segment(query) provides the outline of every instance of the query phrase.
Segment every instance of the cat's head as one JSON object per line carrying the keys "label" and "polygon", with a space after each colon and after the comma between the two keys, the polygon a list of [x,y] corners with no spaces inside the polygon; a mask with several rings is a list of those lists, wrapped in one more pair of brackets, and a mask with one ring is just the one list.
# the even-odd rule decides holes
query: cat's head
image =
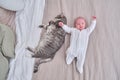
{"label": "cat's head", "polygon": [[55,25],[58,26],[59,26],[58,23],[60,22],[64,22],[62,23],[67,24],[67,20],[66,16],[62,15],[64,14],[62,13],[58,15],[57,15],[54,20]]}

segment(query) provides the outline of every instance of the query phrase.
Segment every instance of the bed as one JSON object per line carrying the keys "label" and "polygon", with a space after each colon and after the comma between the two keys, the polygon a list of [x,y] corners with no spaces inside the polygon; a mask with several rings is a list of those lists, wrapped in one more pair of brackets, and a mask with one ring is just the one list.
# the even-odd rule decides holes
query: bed
{"label": "bed", "polygon": [[[37,73],[33,73],[33,75],[32,80],[120,80],[120,63],[119,65],[120,57],[120,36],[119,38],[120,30],[120,18],[119,13],[120,15],[120,9],[119,5],[120,1],[118,0],[46,0],[45,2],[45,6],[43,19],[43,23],[45,24],[50,20],[54,18],[54,17],[62,12],[64,13],[68,20],[68,24],[69,26],[73,26],[73,22],[76,17],[81,16],[85,17],[86,21],[87,19],[87,24],[90,25],[91,21],[91,16],[95,15],[97,18],[97,24],[95,29],[91,34],[88,46],[86,57],[82,74],[78,74],[80,73],[76,70],[76,63],[75,59],[70,65],[67,65],[65,61],[66,55],[66,49],[68,48],[69,44],[70,35],[66,35],[65,42],[62,47],[61,47],[52,61],[47,63],[42,64],[39,66],[39,70]],[[13,30],[14,32],[15,30],[15,23],[14,25],[15,12],[10,11],[0,8],[0,22],[1,22],[5,24],[10,25]]]}

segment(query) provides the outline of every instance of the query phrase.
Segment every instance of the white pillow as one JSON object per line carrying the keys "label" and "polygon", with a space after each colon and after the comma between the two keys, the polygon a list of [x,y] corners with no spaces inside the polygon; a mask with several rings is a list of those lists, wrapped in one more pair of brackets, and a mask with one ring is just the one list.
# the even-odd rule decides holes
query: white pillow
{"label": "white pillow", "polygon": [[0,7],[10,10],[14,11],[18,11],[23,9],[25,5],[24,0],[0,0]]}

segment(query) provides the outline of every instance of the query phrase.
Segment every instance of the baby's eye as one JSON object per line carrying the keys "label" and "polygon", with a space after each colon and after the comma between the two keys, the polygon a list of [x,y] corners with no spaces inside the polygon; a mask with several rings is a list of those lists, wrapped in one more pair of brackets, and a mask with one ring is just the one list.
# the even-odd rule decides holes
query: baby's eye
{"label": "baby's eye", "polygon": [[76,24],[79,25],[81,24]]}

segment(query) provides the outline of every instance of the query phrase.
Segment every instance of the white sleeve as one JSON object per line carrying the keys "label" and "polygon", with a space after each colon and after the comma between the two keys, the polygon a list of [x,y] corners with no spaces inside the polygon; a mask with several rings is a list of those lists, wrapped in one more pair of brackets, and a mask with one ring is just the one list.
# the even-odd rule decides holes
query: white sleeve
{"label": "white sleeve", "polygon": [[87,30],[89,34],[95,29],[96,25],[96,20],[93,20],[90,26],[90,27],[87,28],[86,30]]}
{"label": "white sleeve", "polygon": [[62,27],[64,31],[65,29],[65,32],[70,33],[71,33],[72,29],[73,28],[67,27],[69,26],[65,25],[63,26]]}

